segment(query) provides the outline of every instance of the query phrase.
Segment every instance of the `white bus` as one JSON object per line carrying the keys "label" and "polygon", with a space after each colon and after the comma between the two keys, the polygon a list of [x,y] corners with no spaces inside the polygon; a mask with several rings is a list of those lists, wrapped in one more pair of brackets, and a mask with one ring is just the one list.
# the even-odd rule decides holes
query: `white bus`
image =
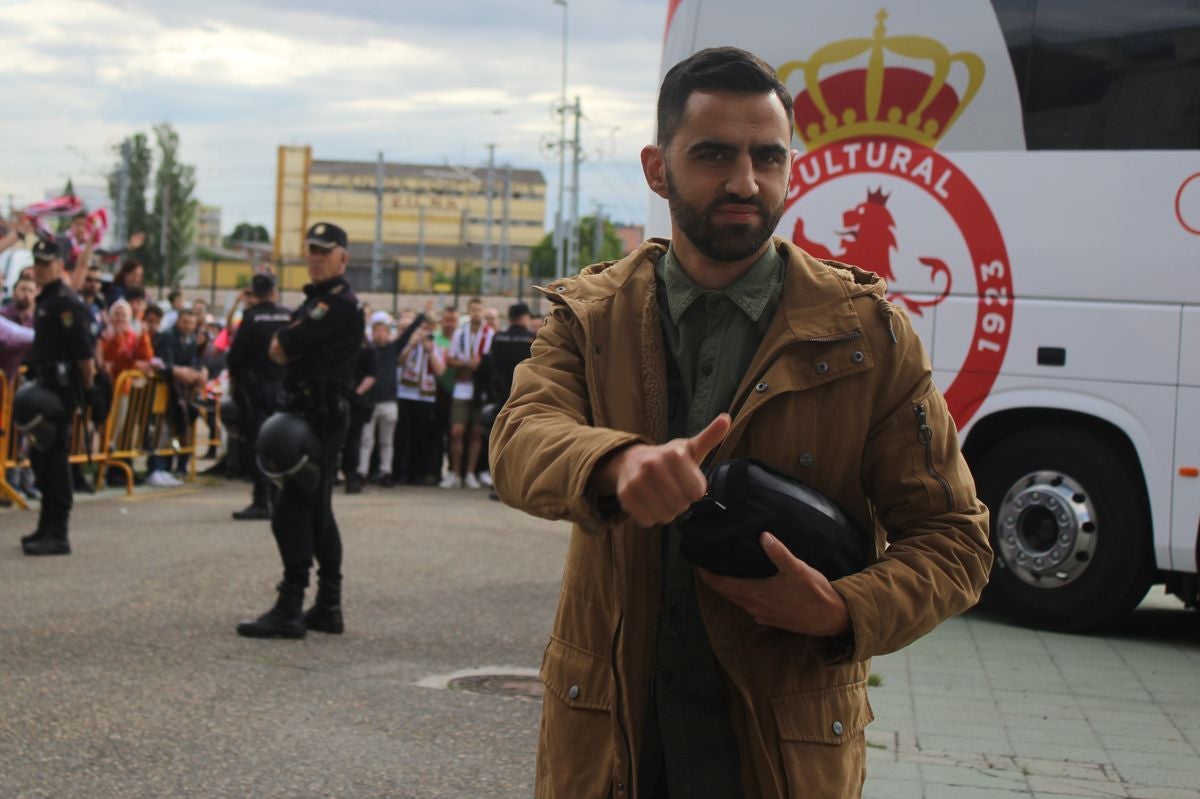
{"label": "white bus", "polygon": [[[887,278],[893,303],[906,309],[930,353],[936,379],[955,416],[981,495],[991,509],[996,563],[987,595],[992,602],[1025,623],[1067,630],[1092,629],[1133,609],[1154,582],[1195,606],[1200,525],[1200,0],[669,0],[662,71],[698,49],[720,45],[741,46],[771,61],[795,98],[794,145],[800,152],[779,233],[813,253],[870,268]],[[666,204],[652,201],[648,228],[657,235],[668,231]]]}

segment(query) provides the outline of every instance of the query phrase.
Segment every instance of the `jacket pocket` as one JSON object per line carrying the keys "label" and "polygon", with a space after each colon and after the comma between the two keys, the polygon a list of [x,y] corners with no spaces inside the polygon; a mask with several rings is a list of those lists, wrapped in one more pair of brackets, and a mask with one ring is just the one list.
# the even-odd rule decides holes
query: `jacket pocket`
{"label": "jacket pocket", "polygon": [[866,753],[864,729],[874,718],[867,696],[865,681],[855,684],[815,690],[775,697],[771,701],[780,742],[781,760],[788,787],[788,796],[809,799],[846,799],[860,796],[865,777]]}
{"label": "jacket pocket", "polygon": [[610,665],[605,658],[552,636],[544,654],[540,675],[545,688],[537,770],[537,796],[573,799],[601,798],[609,795],[614,753],[611,715],[613,690]]}

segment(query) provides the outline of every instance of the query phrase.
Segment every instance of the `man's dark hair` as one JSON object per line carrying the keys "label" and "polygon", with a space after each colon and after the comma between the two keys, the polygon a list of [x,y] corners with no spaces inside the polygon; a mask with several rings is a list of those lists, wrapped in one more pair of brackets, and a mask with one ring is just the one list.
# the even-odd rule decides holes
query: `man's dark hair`
{"label": "man's dark hair", "polygon": [[131,302],[136,299],[146,299],[146,293],[143,287],[139,286],[130,286],[125,289],[124,299]]}
{"label": "man's dark hair", "polygon": [[522,317],[529,316],[531,312],[529,307],[526,303],[521,302],[511,305],[508,309],[508,318],[511,324],[515,322]]}
{"label": "man's dark hair", "polygon": [[143,316],[143,320],[152,317],[157,317],[161,319],[164,315],[162,308],[156,304],[150,304],[145,310]]}
{"label": "man's dark hair", "polygon": [[779,79],[770,64],[752,53],[733,47],[719,47],[701,50],[673,66],[666,75],[660,89],[657,108],[657,144],[666,148],[677,131],[690,96],[697,91],[725,91],[740,94],[757,94],[772,92],[780,99],[790,123],[793,112],[793,100],[787,89]]}
{"label": "man's dark hair", "polygon": [[183,293],[180,289],[174,289],[169,292],[167,298],[169,303],[173,304],[176,299],[182,297]]}

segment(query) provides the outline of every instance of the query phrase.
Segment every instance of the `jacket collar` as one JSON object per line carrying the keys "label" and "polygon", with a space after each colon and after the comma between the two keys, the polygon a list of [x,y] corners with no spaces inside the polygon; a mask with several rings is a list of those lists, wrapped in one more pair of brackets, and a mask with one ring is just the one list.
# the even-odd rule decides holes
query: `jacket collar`
{"label": "jacket collar", "polygon": [[[780,306],[765,337],[779,345],[844,336],[860,329],[862,324],[852,302],[855,297],[873,294],[880,302],[886,294],[886,283],[874,273],[833,261],[817,260],[787,240],[775,236],[773,242],[786,264]],[[556,280],[544,288],[536,287],[551,300],[572,307],[578,313],[621,290],[649,292],[654,290],[654,264],[666,253],[671,243],[666,239],[649,239],[622,260],[591,265],[578,276]]]}
{"label": "jacket collar", "polygon": [[340,275],[321,282],[306,284],[303,288],[306,298],[310,298],[324,294],[331,293],[340,286],[344,291],[349,285],[344,276]]}

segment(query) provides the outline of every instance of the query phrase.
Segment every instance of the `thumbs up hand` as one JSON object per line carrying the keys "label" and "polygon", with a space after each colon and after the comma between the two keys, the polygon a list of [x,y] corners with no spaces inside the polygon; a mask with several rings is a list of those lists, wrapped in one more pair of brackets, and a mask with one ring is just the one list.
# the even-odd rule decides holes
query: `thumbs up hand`
{"label": "thumbs up hand", "polygon": [[615,494],[623,510],[642,528],[671,522],[707,491],[707,481],[699,466],[706,456],[722,442],[731,427],[731,416],[721,413],[702,431],[693,437],[674,439],[662,445],[634,445],[618,451],[600,466],[594,478],[597,488],[603,493]]}

